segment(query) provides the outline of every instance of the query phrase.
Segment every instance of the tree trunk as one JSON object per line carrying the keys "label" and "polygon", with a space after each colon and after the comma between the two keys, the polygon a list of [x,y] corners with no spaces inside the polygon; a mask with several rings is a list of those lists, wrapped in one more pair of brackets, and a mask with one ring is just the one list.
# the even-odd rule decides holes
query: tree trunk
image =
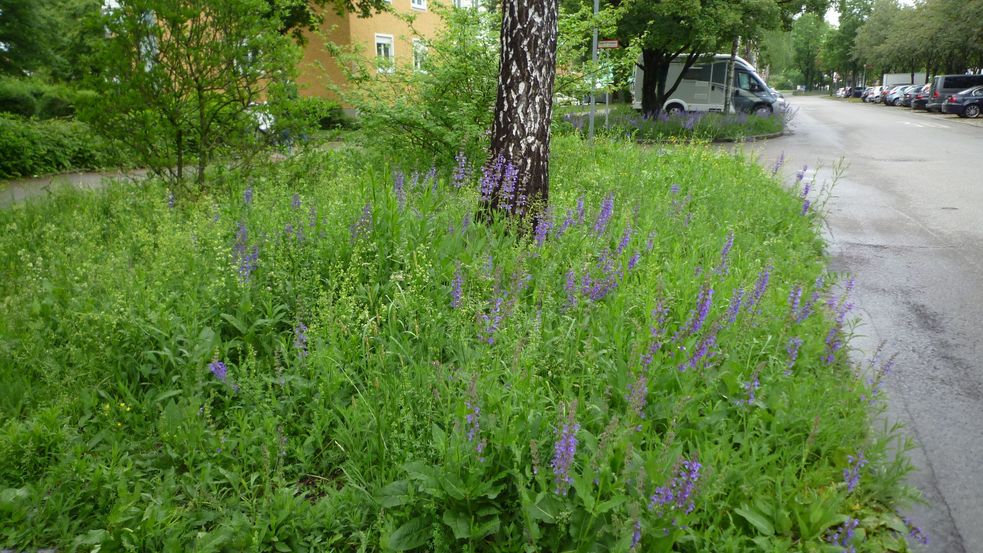
{"label": "tree trunk", "polygon": [[723,114],[729,114],[732,106],[732,97],[734,90],[733,85],[735,64],[737,51],[739,47],[739,36],[735,36],[733,40],[731,55],[727,68],[724,91],[725,91],[723,109]]}
{"label": "tree trunk", "polygon": [[673,53],[664,51],[643,49],[642,54],[643,63],[641,67],[643,71],[642,92],[642,112],[649,116],[657,115],[662,109],[666,101],[676,90],[686,72],[691,68],[700,57],[700,53],[692,53],[685,56],[682,67],[678,76],[670,86],[668,82],[668,75],[670,67],[682,55],[678,52]]}
{"label": "tree trunk", "polygon": [[548,199],[552,98],[555,75],[557,36],[557,0],[502,0],[501,51],[497,95],[489,155],[482,184],[482,216],[488,221],[500,214],[524,220],[529,213],[538,214],[545,210]]}

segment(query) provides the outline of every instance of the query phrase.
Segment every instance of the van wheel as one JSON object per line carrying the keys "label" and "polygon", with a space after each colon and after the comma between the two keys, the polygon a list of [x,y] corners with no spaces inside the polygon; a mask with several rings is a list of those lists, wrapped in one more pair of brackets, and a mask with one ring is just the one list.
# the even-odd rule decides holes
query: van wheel
{"label": "van wheel", "polygon": [[685,114],[685,109],[681,105],[673,103],[666,107],[666,111],[667,115],[672,116],[681,116]]}
{"label": "van wheel", "polygon": [[757,116],[762,117],[767,117],[772,115],[773,111],[772,107],[768,105],[764,104],[758,104],[752,109],[752,113]]}
{"label": "van wheel", "polygon": [[964,116],[968,118],[977,118],[980,114],[980,106],[976,104],[967,105],[963,113]]}

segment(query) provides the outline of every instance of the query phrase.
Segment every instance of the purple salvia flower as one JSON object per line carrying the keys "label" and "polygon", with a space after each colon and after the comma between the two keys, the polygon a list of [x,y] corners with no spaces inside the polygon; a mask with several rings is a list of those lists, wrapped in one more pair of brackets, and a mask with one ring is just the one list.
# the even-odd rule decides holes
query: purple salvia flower
{"label": "purple salvia flower", "polygon": [[800,303],[803,290],[800,285],[795,285],[790,291],[788,300],[791,318],[795,318],[799,311]]}
{"label": "purple salvia flower", "polygon": [[399,208],[401,209],[405,208],[406,202],[405,176],[401,171],[397,171],[394,176],[394,193],[396,197]]}
{"label": "purple salvia flower", "polygon": [[726,274],[729,269],[729,255],[733,246],[734,238],[734,232],[731,230],[728,234],[727,238],[721,250],[720,257],[720,261],[714,272],[717,274]]}
{"label": "purple salvia flower", "polygon": [[582,224],[585,219],[585,204],[584,197],[580,196],[577,201],[576,210],[577,217],[576,222],[578,224]]}
{"label": "purple salvia flower", "polygon": [[922,545],[927,545],[929,541],[928,536],[907,517],[902,517],[903,522],[909,530],[908,536],[916,542]]}
{"label": "purple salvia flower", "polygon": [[636,519],[633,526],[633,531],[632,538],[629,550],[634,550],[639,544],[642,536],[641,529],[641,523],[639,519]]}
{"label": "purple salvia flower", "polygon": [[489,312],[481,315],[484,325],[481,338],[485,342],[491,346],[496,342],[494,336],[498,329],[504,317],[505,299],[504,293],[492,298],[489,302]]}
{"label": "purple salvia flower", "polygon": [[640,253],[638,252],[634,252],[628,263],[628,268],[629,270],[633,270],[636,266],[640,258]]}
{"label": "purple salvia flower", "polygon": [[670,192],[672,196],[678,195],[681,189],[679,184],[673,183],[670,188]]}
{"label": "purple salvia flower", "polygon": [[471,221],[472,215],[470,211],[469,211],[464,214],[461,224],[461,234],[464,235],[468,229]]}
{"label": "purple salvia flower", "polygon": [[566,275],[566,282],[564,288],[567,294],[567,306],[571,307],[575,306],[577,302],[576,291],[576,274],[572,268]]}
{"label": "purple salvia flower", "polygon": [[791,375],[791,370],[794,366],[797,360],[799,350],[803,342],[802,338],[794,337],[789,340],[786,348],[788,355],[787,368],[784,375],[788,376]]}
{"label": "purple salvia flower", "polygon": [[796,322],[799,323],[803,322],[812,312],[815,304],[820,297],[820,290],[823,288],[824,278],[821,274],[816,280],[814,284],[814,290],[810,298],[802,307],[796,317]]}
{"label": "purple salvia flower", "polygon": [[534,238],[536,243],[539,247],[543,246],[552,226],[552,219],[548,211],[545,213],[540,213],[534,231]]}
{"label": "purple salvia flower", "polygon": [[173,192],[174,191],[168,190],[168,197],[167,202],[169,210],[170,209],[174,209],[174,208],[176,204],[176,198]]}
{"label": "purple salvia flower", "polygon": [[299,209],[301,205],[301,200],[299,194],[295,193],[294,193],[292,197],[291,207],[294,209]]}
{"label": "purple salvia flower", "polygon": [[308,327],[302,322],[298,322],[298,323],[294,330],[294,340],[293,344],[295,349],[297,350],[300,357],[306,357],[308,353],[307,344],[308,340],[307,333]]}
{"label": "purple salvia flower", "polygon": [[697,308],[688,334],[695,334],[699,332],[706,319],[712,304],[713,289],[705,286],[700,289],[697,301]]}
{"label": "purple salvia flower", "polygon": [[800,214],[801,216],[805,216],[808,212],[811,204],[809,199],[804,199],[802,204],[802,208]]}
{"label": "purple salvia flower", "polygon": [[695,369],[715,355],[715,353],[712,348],[716,345],[717,335],[717,330],[715,327],[708,335],[703,337],[698,344],[693,353],[687,362],[679,367],[679,372],[684,372],[689,369]]}
{"label": "purple salvia flower", "polygon": [[626,399],[632,412],[639,418],[645,418],[644,410],[647,404],[648,390],[648,379],[643,369],[638,374],[634,383],[629,384]]}
{"label": "purple salvia flower", "polygon": [[653,232],[650,232],[647,238],[646,247],[646,252],[651,252],[654,247],[654,243],[655,231],[651,231]]}
{"label": "purple salvia flower", "polygon": [[827,364],[832,364],[835,360],[837,351],[843,346],[840,337],[840,329],[839,325],[834,325],[829,331],[825,340],[826,348],[826,353],[821,359]]}
{"label": "purple salvia flower", "polygon": [[802,181],[808,168],[809,167],[805,164],[801,170],[796,172],[796,180],[795,178],[796,183],[798,183]]}
{"label": "purple salvia flower", "polygon": [[287,223],[284,228],[284,235],[289,236],[293,234],[294,232],[294,228],[292,224],[291,223]]}
{"label": "purple salvia flower", "polygon": [[756,399],[756,391],[760,388],[759,371],[755,370],[752,374],[752,379],[748,382],[744,383],[744,388],[748,398],[745,400],[739,400],[735,403],[739,405],[752,405]]}
{"label": "purple salvia flower", "polygon": [[841,547],[844,553],[856,553],[856,548],[852,543],[856,528],[859,526],[859,520],[851,518],[827,537],[827,541],[832,544]]}
{"label": "purple salvia flower", "polygon": [[254,245],[250,250],[248,243],[248,231],[244,223],[240,222],[237,232],[236,238],[236,242],[233,248],[233,256],[238,265],[238,270],[240,281],[244,283],[248,282],[252,272],[256,269],[258,257],[258,247]]}
{"label": "purple salvia flower", "polygon": [[570,485],[573,481],[570,471],[573,465],[577,449],[577,441],[576,434],[580,428],[575,419],[575,402],[569,408],[567,419],[557,433],[557,439],[554,445],[554,454],[551,464],[554,476],[555,492],[559,495],[566,495]]}
{"label": "purple salvia flower", "polygon": [[633,230],[631,224],[630,224],[625,227],[624,232],[618,246],[616,255],[620,256],[629,244],[632,236]]}
{"label": "purple salvia flower", "polygon": [[733,291],[731,296],[727,313],[727,322],[732,325],[735,322],[740,311],[744,295],[744,288],[738,288]]}
{"label": "purple salvia flower", "polygon": [[452,282],[451,293],[451,308],[457,309],[461,304],[462,295],[463,277],[460,264],[459,262],[456,267],[454,278]]}
{"label": "purple salvia flower", "polygon": [[760,272],[754,289],[745,301],[745,307],[749,311],[759,303],[768,288],[772,267],[769,265]]}
{"label": "purple salvia flower", "polygon": [[666,486],[658,487],[650,498],[649,509],[655,511],[660,518],[673,511],[682,511],[687,515],[695,509],[695,501],[693,496],[702,466],[698,461],[694,460],[684,460],[675,475]]}
{"label": "purple salvia flower", "polygon": [[371,231],[373,223],[373,213],[371,203],[366,203],[359,218],[350,226],[350,235],[353,242],[357,240],[361,236]]}
{"label": "purple salvia flower", "polygon": [[509,161],[505,166],[505,172],[502,177],[502,193],[501,197],[506,213],[511,213],[513,207],[518,207],[518,204],[513,203],[516,193],[515,186],[519,179],[519,169]]}
{"label": "purple salvia flower", "polygon": [[602,202],[598,216],[593,228],[595,235],[599,236],[604,233],[611,218],[613,213],[614,201],[614,197],[613,193],[609,193]]}
{"label": "purple salvia flower", "polygon": [[453,175],[452,182],[455,189],[459,189],[464,185],[468,178],[468,159],[462,150],[456,157],[457,165]]}
{"label": "purple salvia flower", "polygon": [[483,168],[480,184],[481,201],[490,201],[498,185],[502,178],[502,173],[505,163],[504,156],[500,153],[495,159],[494,163],[488,164]]}
{"label": "purple salvia flower", "polygon": [[315,228],[317,224],[318,216],[316,207],[312,206],[309,209],[309,219],[308,226],[311,228]]}
{"label": "purple salvia flower", "polygon": [[803,187],[800,193],[800,197],[804,199],[807,198],[808,195],[811,189],[812,183],[813,182],[807,182],[805,183],[804,183]]}
{"label": "purple salvia flower", "polygon": [[847,489],[848,493],[854,491],[859,482],[860,474],[861,469],[867,464],[863,451],[859,451],[856,457],[851,455],[847,456],[848,462],[848,467],[843,470],[844,481],[847,485]]}
{"label": "purple salvia flower", "polygon": [[776,161],[772,169],[771,174],[773,176],[775,176],[784,164],[784,151],[782,151],[779,158]]}
{"label": "purple salvia flower", "polygon": [[245,205],[251,205],[253,200],[254,190],[253,186],[248,186],[245,190],[243,194],[243,201]]}
{"label": "purple salvia flower", "polygon": [[223,361],[216,360],[209,364],[208,368],[217,379],[222,382],[225,382],[227,377],[227,368]]}

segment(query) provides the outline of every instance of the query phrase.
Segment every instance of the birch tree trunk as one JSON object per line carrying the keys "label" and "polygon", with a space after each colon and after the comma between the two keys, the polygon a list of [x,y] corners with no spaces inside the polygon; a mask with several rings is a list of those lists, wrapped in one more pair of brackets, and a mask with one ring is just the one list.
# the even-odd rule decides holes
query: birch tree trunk
{"label": "birch tree trunk", "polygon": [[503,214],[521,220],[531,213],[535,219],[545,209],[548,199],[552,98],[555,75],[557,36],[557,0],[502,0],[501,53],[497,94],[489,155],[482,182],[482,216],[489,220]]}

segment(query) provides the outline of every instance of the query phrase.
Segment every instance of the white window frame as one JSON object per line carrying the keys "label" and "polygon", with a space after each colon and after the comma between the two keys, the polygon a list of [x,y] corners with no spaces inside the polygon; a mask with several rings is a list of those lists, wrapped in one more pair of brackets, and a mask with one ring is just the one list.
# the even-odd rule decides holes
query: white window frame
{"label": "white window frame", "polygon": [[[375,51],[376,55],[375,59],[378,66],[378,73],[393,73],[395,65],[395,40],[393,35],[387,34],[375,33]],[[389,50],[389,55],[387,59],[383,56],[379,55],[379,44],[388,44]],[[383,59],[385,59],[385,65],[383,65]]]}
{"label": "white window frame", "polygon": [[411,8],[417,10],[427,10],[426,0],[410,0]]}
{"label": "white window frame", "polygon": [[418,72],[425,72],[424,66],[426,61],[427,53],[427,46],[425,41],[415,37],[412,42],[413,54],[413,69]]}

